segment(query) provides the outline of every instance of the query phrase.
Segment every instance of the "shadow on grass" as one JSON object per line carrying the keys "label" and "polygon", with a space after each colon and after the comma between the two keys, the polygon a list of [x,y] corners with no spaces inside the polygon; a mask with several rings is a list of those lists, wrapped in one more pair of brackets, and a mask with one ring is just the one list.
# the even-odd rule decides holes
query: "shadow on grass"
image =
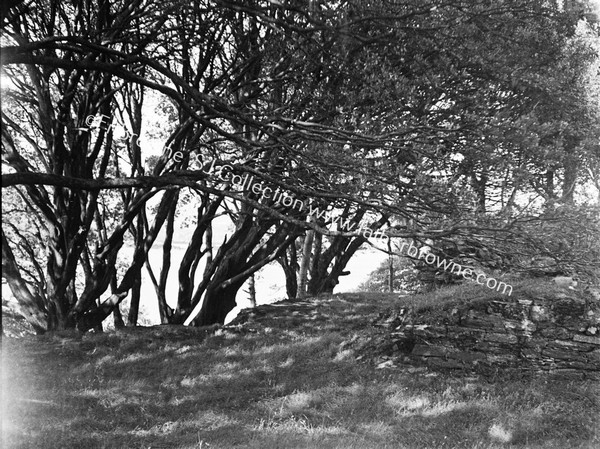
{"label": "shadow on grass", "polygon": [[315,448],[424,448],[521,447],[534,448],[595,447],[600,441],[595,433],[598,402],[596,386],[587,382],[498,381],[492,384],[481,378],[461,376],[448,377],[430,372],[411,374],[398,370],[379,370],[357,362],[348,341],[366,332],[368,322],[383,307],[368,296],[358,295],[315,302],[306,307],[281,308],[276,315],[263,315],[248,319],[244,326],[221,329],[210,335],[202,330],[170,327],[129,330],[113,334],[58,337],[3,341],[3,366],[4,448],[97,448],[233,448]]}

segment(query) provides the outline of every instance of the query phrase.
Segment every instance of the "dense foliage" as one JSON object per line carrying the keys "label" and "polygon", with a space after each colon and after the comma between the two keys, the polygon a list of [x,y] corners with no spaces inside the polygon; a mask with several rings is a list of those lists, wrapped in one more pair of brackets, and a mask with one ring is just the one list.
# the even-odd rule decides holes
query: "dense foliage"
{"label": "dense foliage", "polygon": [[[289,297],[332,292],[350,259],[368,237],[357,228],[384,229],[388,235],[440,247],[467,237],[490,252],[502,253],[508,267],[525,266],[534,255],[554,258],[563,272],[598,267],[596,240],[582,260],[557,231],[568,222],[569,235],[585,236],[586,222],[598,227],[590,211],[578,203],[588,187],[600,185],[598,57],[598,26],[587,2],[495,1],[312,1],[209,0],[160,2],[88,0],[81,2],[35,1],[10,3],[2,9],[2,60],[3,78],[2,139],[3,186],[7,211],[2,227],[3,274],[22,314],[37,330],[98,327],[112,312],[116,325],[137,324],[141,297],[141,272],[146,269],[154,286],[162,322],[203,325],[223,322],[243,284],[265,265],[277,260],[283,268]],[[191,227],[182,260],[172,258],[173,241],[182,222]],[[223,215],[231,226],[223,241],[214,241],[214,231]],[[149,265],[148,252],[161,243],[162,261],[159,267]],[[168,279],[177,279],[176,303],[168,300]],[[118,307],[128,296],[130,305],[126,320]],[[574,212],[560,216],[551,212],[556,205]],[[150,117],[153,106],[161,115]]]}

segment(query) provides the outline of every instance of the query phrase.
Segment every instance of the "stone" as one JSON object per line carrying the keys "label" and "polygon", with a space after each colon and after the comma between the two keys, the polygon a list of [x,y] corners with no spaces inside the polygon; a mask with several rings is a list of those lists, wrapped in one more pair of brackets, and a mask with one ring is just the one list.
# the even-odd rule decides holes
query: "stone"
{"label": "stone", "polygon": [[584,353],[577,352],[567,349],[558,349],[546,348],[542,350],[541,354],[548,357],[556,359],[565,360],[571,360],[584,362],[587,360]]}
{"label": "stone", "polygon": [[[510,301],[483,301],[461,306],[432,316],[421,317],[409,308],[401,313],[386,313],[379,322],[387,322],[386,334],[394,339],[392,350],[398,355],[406,354],[403,359],[410,365],[423,365],[432,368],[448,369],[471,368],[483,375],[514,370],[520,373],[549,373],[567,378],[600,378],[600,312],[577,296],[577,292],[566,289],[561,292],[549,294],[547,298],[517,299]],[[394,363],[389,360],[380,358],[378,367],[385,368]],[[410,316],[410,320],[404,320],[394,328],[400,316]]]}
{"label": "stone", "polygon": [[490,301],[487,305],[487,312],[491,314],[491,313],[495,313],[507,318],[515,317],[520,318],[524,313],[524,306],[521,304],[513,302],[499,301]]}
{"label": "stone", "polygon": [[472,316],[465,317],[460,323],[461,326],[472,328],[487,329],[504,329],[504,324],[501,316],[495,315],[470,315]]}
{"label": "stone", "polygon": [[413,334],[417,336],[428,338],[445,338],[446,334],[446,326],[432,326],[426,325],[424,326],[415,326],[413,329]]}
{"label": "stone", "polygon": [[524,317],[521,321],[513,320],[504,320],[504,325],[506,329],[512,330],[521,335],[530,336],[537,330],[536,324],[532,321]]}
{"label": "stone", "polygon": [[396,366],[393,361],[389,360],[382,362],[377,365],[376,369],[394,368]]}
{"label": "stone", "polygon": [[573,340],[577,342],[582,342],[591,344],[596,345],[600,345],[600,338],[598,337],[593,337],[585,335],[581,335],[578,334],[574,335]]}
{"label": "stone", "polygon": [[487,358],[484,353],[465,351],[458,352],[449,354],[449,358],[456,359],[465,363],[473,363],[475,364]]}
{"label": "stone", "polygon": [[389,333],[394,339],[405,340],[412,338],[412,336],[405,332],[401,331],[393,331]]}
{"label": "stone", "polygon": [[394,340],[394,351],[397,352],[406,353],[410,353],[414,347],[415,343],[413,339],[402,339],[400,340]]}
{"label": "stone", "polygon": [[451,351],[447,347],[435,345],[416,344],[412,350],[411,355],[415,356],[438,357],[444,357]]}
{"label": "stone", "polygon": [[481,341],[476,343],[473,347],[473,349],[480,352],[489,353],[494,353],[501,352],[504,350],[500,348],[499,344],[491,342],[483,341]]}
{"label": "stone", "polygon": [[589,360],[593,362],[600,362],[600,349],[596,349],[585,354],[588,359]]}
{"label": "stone", "polygon": [[506,329],[515,330],[513,329],[518,329],[521,327],[521,323],[519,320],[509,319],[505,319],[503,320],[504,328]]}
{"label": "stone", "polygon": [[513,354],[509,353],[505,353],[503,354],[489,354],[486,359],[494,364],[513,364],[517,362],[517,356]]}
{"label": "stone", "polygon": [[573,361],[568,361],[561,361],[557,362],[557,367],[562,368],[571,368],[576,369],[582,371],[600,371],[600,364],[595,363],[587,361],[583,362]]}
{"label": "stone", "polygon": [[584,315],[585,311],[585,301],[579,299],[571,298],[565,298],[557,301],[553,304],[552,309],[553,313],[560,318],[573,317],[580,317]]}
{"label": "stone", "polygon": [[600,301],[600,288],[590,288],[589,290],[589,294],[597,301]]}
{"label": "stone", "polygon": [[514,344],[518,342],[518,339],[516,335],[499,333],[489,333],[485,335],[484,340],[493,342],[509,344]]}
{"label": "stone", "polygon": [[558,276],[553,279],[553,281],[558,287],[565,288],[574,287],[577,285],[577,281],[574,280],[573,277],[559,276]]}
{"label": "stone", "polygon": [[532,321],[536,321],[541,322],[550,320],[550,310],[547,308],[543,306],[539,305],[533,305],[531,308],[530,313],[530,317]]}
{"label": "stone", "polygon": [[556,340],[548,342],[548,347],[555,348],[566,348],[570,349],[574,351],[580,351],[587,352],[593,349],[595,347],[592,345],[584,342],[570,341]]}
{"label": "stone", "polygon": [[456,361],[452,360],[445,360],[441,358],[437,357],[432,357],[427,360],[427,362],[430,366],[438,368],[453,369],[460,369],[464,368],[464,365]]}
{"label": "stone", "polygon": [[577,380],[582,380],[585,376],[579,370],[573,369],[552,369],[548,372],[553,377],[558,379]]}
{"label": "stone", "polygon": [[539,358],[541,354],[541,349],[539,348],[522,348],[520,353],[521,357],[528,359],[534,360]]}
{"label": "stone", "polygon": [[538,333],[544,337],[555,339],[570,339],[573,333],[562,327],[556,326],[554,327],[548,327],[543,329]]}
{"label": "stone", "polygon": [[484,329],[471,328],[467,328],[459,326],[447,326],[446,329],[448,337],[453,337],[457,339],[459,338],[466,337],[481,338],[485,334],[486,330]]}

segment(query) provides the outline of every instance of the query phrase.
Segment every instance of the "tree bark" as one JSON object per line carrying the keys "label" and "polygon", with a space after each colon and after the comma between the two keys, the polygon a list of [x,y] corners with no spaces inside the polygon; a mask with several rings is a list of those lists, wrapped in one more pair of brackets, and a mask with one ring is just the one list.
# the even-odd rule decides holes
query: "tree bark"
{"label": "tree bark", "polygon": [[[254,273],[270,262],[277,259],[296,238],[297,234],[286,228],[279,229],[277,233],[271,236],[259,251],[255,251],[257,245],[270,227],[273,222],[267,221],[258,226],[254,223],[251,216],[247,215],[232,237],[221,246],[211,265],[206,267],[203,281],[199,285],[194,295],[192,304],[194,308],[190,313],[184,324],[205,325],[218,323],[222,324],[227,315],[235,306],[235,296],[246,280]],[[203,298],[199,297],[204,292]]]}
{"label": "tree bark", "polygon": [[44,333],[48,328],[48,323],[43,311],[45,308],[42,299],[31,292],[25,281],[21,276],[14,255],[3,230],[1,232],[2,258],[2,275],[7,281],[11,291],[18,303],[18,313],[26,319],[32,326],[37,333]]}
{"label": "tree bark", "polygon": [[562,201],[568,204],[574,204],[574,196],[578,175],[580,162],[575,153],[575,149],[579,141],[574,136],[570,136],[565,139],[565,153],[563,165],[564,169],[564,177],[562,193]]}
{"label": "tree bark", "polygon": [[202,326],[214,324],[223,324],[230,311],[233,310],[236,304],[236,296],[242,284],[238,283],[224,289],[216,288],[211,288],[207,290],[203,299],[203,305],[199,314],[192,322],[194,326]]}
{"label": "tree bark", "polygon": [[116,330],[117,329],[121,329],[125,327],[125,324],[119,306],[114,307],[113,316],[113,322]]}
{"label": "tree bark", "polygon": [[139,277],[134,280],[133,286],[131,292],[130,306],[128,314],[128,326],[136,327],[138,323],[139,309],[141,290],[141,278]]}
{"label": "tree bark", "polygon": [[[308,275],[308,271],[311,259],[312,253],[312,249],[314,237],[314,230],[310,229],[306,231],[306,234],[304,239],[303,246],[302,257],[300,266],[298,280],[298,291],[297,298],[302,299],[306,297],[307,291]],[[310,220],[314,222],[314,218]]]}
{"label": "tree bark", "polygon": [[[141,274],[134,279],[131,291],[130,306],[128,314],[128,326],[137,326],[139,314],[139,310],[141,291]],[[142,217],[140,214],[135,227],[135,239],[136,245],[140,245],[143,243],[144,235],[144,229]]]}
{"label": "tree bark", "polygon": [[248,289],[249,300],[252,308],[256,308],[256,297],[255,278],[255,274],[253,273],[248,280],[249,284]]}
{"label": "tree bark", "polygon": [[391,293],[395,292],[394,291],[394,264],[393,255],[391,254],[392,250],[391,243],[391,239],[388,239],[387,245],[388,253],[389,253],[388,260],[388,291]]}
{"label": "tree bark", "polygon": [[286,251],[287,254],[283,254],[278,260],[284,272],[286,284],[286,293],[289,300],[294,300],[297,296],[298,289],[297,274],[299,267],[297,261],[297,254],[295,241],[294,243],[293,241]]}

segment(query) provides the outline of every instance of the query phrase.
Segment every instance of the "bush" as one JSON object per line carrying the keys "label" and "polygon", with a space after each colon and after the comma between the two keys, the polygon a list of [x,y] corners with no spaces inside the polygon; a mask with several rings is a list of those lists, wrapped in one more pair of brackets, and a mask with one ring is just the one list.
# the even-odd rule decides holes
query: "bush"
{"label": "bush", "polygon": [[[549,204],[544,212],[535,217],[505,218],[487,215],[478,217],[473,224],[473,232],[468,236],[454,236],[430,243],[431,252],[441,259],[447,259],[468,268],[482,270],[489,273],[512,273],[531,277],[573,276],[588,284],[600,284],[600,208],[596,206],[572,206],[564,205],[556,206]],[[415,268],[419,273],[418,278],[422,284],[433,286],[460,283],[463,278],[420,261],[415,261]]]}

